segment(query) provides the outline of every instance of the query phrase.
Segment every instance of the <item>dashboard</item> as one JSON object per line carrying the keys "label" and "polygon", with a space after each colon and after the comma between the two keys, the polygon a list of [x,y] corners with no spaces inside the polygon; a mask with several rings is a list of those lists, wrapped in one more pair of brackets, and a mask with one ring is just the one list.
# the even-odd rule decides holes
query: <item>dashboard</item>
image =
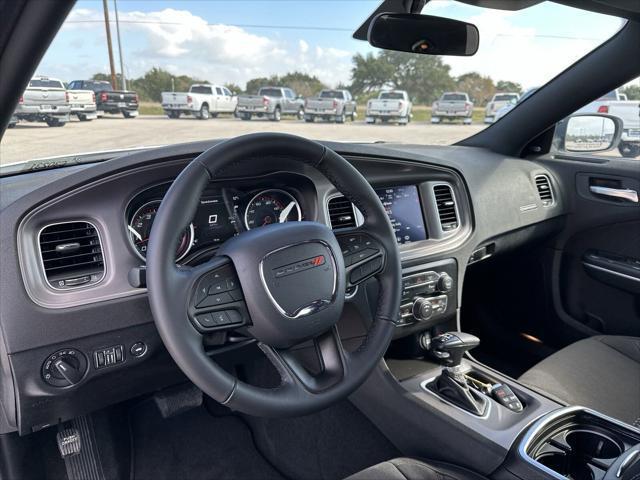
{"label": "dashboard", "polygon": [[[212,185],[203,194],[194,217],[184,229],[176,247],[176,262],[188,263],[208,251],[213,251],[228,239],[245,231],[272,224],[313,219],[308,213],[308,199],[303,184],[298,189],[286,184],[281,180],[274,185],[263,188],[221,187]],[[376,188],[376,192],[388,215],[396,233],[397,244],[401,245],[428,239],[421,201],[417,184],[396,186]],[[145,261],[148,241],[155,216],[170,182],[145,189],[131,199],[125,211],[126,225],[130,246],[140,260]],[[351,206],[347,210],[345,220],[353,219],[353,227],[357,226],[362,215]]]}
{"label": "dashboard", "polygon": [[[105,162],[0,179],[0,222],[14,227],[0,229],[3,279],[17,279],[1,282],[0,403],[0,431],[32,432],[90,409],[97,409],[184,379],[164,348],[153,323],[142,275],[148,238],[161,200],[184,167],[213,141],[143,150]],[[554,230],[565,209],[559,193],[551,205],[543,205],[536,190],[536,177],[547,176],[557,194],[558,183],[544,165],[501,157],[479,149],[346,144],[326,144],[341,154],[368,179],[384,206],[395,231],[403,269],[402,306],[398,314],[396,338],[435,328],[455,328],[465,270],[469,264]],[[225,241],[248,230],[274,223],[298,221],[319,221],[339,232],[362,225],[362,213],[321,174],[304,163],[279,156],[234,167],[206,187],[194,216],[186,219],[175,253],[177,264],[196,265],[209,259]],[[373,279],[348,292],[339,328],[345,344],[358,344],[372,320],[378,295],[377,282]],[[240,331],[232,338],[211,333],[205,346],[212,355],[247,344]],[[62,355],[81,371],[74,383],[56,377],[49,366]],[[357,256],[357,245],[344,247],[345,259]]]}

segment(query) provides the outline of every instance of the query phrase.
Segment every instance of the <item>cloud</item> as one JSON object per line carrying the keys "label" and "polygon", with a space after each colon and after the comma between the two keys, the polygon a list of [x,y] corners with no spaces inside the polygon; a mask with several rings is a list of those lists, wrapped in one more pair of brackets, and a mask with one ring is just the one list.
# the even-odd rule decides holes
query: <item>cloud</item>
{"label": "cloud", "polygon": [[614,32],[604,29],[598,32],[591,32],[583,37],[570,37],[548,36],[533,27],[517,26],[518,12],[484,9],[481,13],[464,19],[476,25],[480,32],[480,46],[478,52],[473,57],[446,57],[445,62],[452,66],[452,75],[456,76],[473,70],[491,77],[494,81],[507,80],[518,82],[525,88],[542,85],[595,48]]}
{"label": "cloud", "polygon": [[[312,46],[306,41],[301,39],[296,43],[288,42],[279,38],[251,33],[243,28],[222,24],[209,25],[204,19],[188,11],[168,8],[158,11],[149,12],[133,11],[120,11],[121,30],[125,46],[124,54],[128,70],[135,76],[141,75],[148,69],[154,66],[165,68],[170,64],[172,73],[186,74],[218,83],[234,82],[242,84],[254,77],[281,74],[295,70],[315,75],[330,86],[349,80],[351,64],[351,52],[335,48],[318,45]],[[84,33],[88,30],[95,30],[98,23],[103,20],[102,11],[79,8],[73,10],[64,25],[63,31]]]}

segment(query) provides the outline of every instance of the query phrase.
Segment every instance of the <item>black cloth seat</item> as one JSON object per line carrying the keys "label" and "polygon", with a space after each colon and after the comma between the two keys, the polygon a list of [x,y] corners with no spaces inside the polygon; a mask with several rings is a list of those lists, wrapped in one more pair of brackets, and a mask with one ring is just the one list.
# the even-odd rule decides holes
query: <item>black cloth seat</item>
{"label": "black cloth seat", "polygon": [[589,408],[640,428],[640,338],[625,336],[594,336],[574,343],[548,357],[521,376],[520,381],[525,384],[548,393],[569,405],[579,405]]}
{"label": "black cloth seat", "polygon": [[486,478],[478,475],[466,469],[452,465],[436,462],[426,462],[410,458],[396,458],[373,466],[359,472],[348,477],[346,480],[486,480]]}

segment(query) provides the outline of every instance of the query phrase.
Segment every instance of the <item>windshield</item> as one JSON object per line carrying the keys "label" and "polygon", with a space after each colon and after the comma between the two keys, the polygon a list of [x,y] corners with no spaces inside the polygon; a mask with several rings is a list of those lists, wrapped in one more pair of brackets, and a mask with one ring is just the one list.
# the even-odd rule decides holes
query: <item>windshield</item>
{"label": "windshield", "polygon": [[29,88],[64,88],[63,84],[59,80],[41,79],[34,79],[29,82]]}
{"label": "windshield", "polygon": [[[451,0],[430,0],[421,13],[472,22],[480,31],[480,49],[473,57],[441,57],[380,50],[351,36],[382,0],[329,1],[117,0],[117,18],[114,0],[106,0],[111,45],[107,39],[103,1],[78,0],[33,75],[59,79],[75,89],[128,91],[132,94],[96,95],[95,104],[67,104],[60,98],[43,100],[29,113],[18,103],[12,123],[0,142],[0,165],[57,156],[128,149],[236,136],[252,132],[279,131],[327,141],[390,142],[449,146],[485,129],[485,110],[490,101],[541,86],[615,34],[622,26],[621,19],[547,2],[516,11],[482,8]],[[343,98],[337,90],[346,90],[354,101],[324,109],[306,108],[306,99],[317,96]],[[466,101],[472,102],[463,109],[431,111],[437,100]],[[411,100],[399,105],[368,102],[375,98]],[[436,114],[443,116],[439,124],[431,121]],[[54,86],[49,80],[31,84]],[[171,95],[179,92],[212,95]],[[221,85],[211,90],[203,84]],[[498,121],[510,121],[508,114]],[[257,94],[266,98],[248,98]]]}
{"label": "windshield", "polygon": [[191,93],[202,94],[210,94],[213,92],[212,91],[211,87],[207,86],[193,86],[189,89]]}
{"label": "windshield", "polygon": [[342,92],[338,91],[322,91],[320,94],[320,98],[325,98],[340,99],[344,98]]}
{"label": "windshield", "polygon": [[443,101],[463,101],[467,100],[467,99],[464,94],[444,94],[441,99]]}
{"label": "windshield", "polygon": [[402,93],[396,92],[385,92],[380,94],[379,98],[381,99],[385,99],[400,100],[404,98]]}
{"label": "windshield", "polygon": [[494,101],[499,102],[508,102],[512,100],[516,100],[517,99],[517,95],[497,95],[494,97]]}

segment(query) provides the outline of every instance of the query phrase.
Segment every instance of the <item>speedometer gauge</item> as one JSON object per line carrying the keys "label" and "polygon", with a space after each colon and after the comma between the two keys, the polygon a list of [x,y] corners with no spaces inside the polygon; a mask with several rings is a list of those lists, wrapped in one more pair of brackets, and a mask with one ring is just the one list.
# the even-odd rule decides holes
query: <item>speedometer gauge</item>
{"label": "speedometer gauge", "polygon": [[289,221],[300,221],[302,217],[301,209],[296,199],[290,194],[283,190],[271,189],[260,192],[254,196],[248,204],[244,214],[245,225],[248,230],[275,223],[283,223]]}
{"label": "speedometer gauge", "polygon": [[[147,203],[138,208],[131,217],[127,227],[130,241],[136,252],[141,259],[145,261],[150,232],[156,214],[161,202],[160,200],[155,200]],[[194,231],[193,226],[191,223],[182,233],[178,241],[176,249],[176,261],[181,260],[190,250],[193,245],[194,237]]]}

